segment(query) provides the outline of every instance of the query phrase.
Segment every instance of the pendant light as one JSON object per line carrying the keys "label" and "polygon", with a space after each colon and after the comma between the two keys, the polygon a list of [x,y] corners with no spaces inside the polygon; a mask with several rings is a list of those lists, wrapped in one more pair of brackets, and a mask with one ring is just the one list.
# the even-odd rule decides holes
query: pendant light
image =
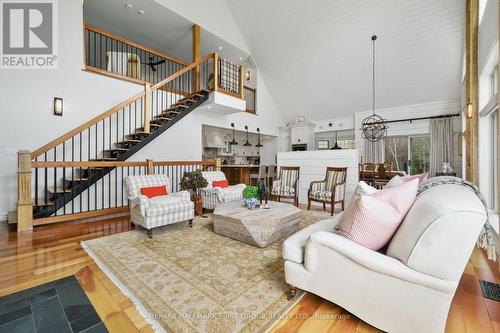
{"label": "pendant light", "polygon": [[232,130],[233,134],[233,137],[231,142],[228,143],[231,145],[238,145],[238,142],[235,141],[235,127],[234,123],[231,123]]}
{"label": "pendant light", "polygon": [[340,150],[342,149],[339,145],[338,147],[337,134],[337,133],[335,130],[335,142],[334,147],[333,147],[329,150]]}
{"label": "pendant light", "polygon": [[380,116],[375,113],[375,42],[378,36],[374,35],[371,37],[372,43],[372,59],[373,63],[372,70],[372,87],[373,91],[372,110],[372,114],[363,120],[361,129],[362,131],[362,137],[367,140],[372,142],[376,142],[383,139],[387,136],[387,120]]}
{"label": "pendant light", "polygon": [[258,136],[258,142],[256,146],[254,147],[263,147],[263,145],[261,143],[261,139],[260,128],[257,128]]}
{"label": "pendant light", "polygon": [[249,143],[248,138],[248,126],[245,125],[246,135],[246,140],[245,144],[242,145],[244,146],[253,146]]}

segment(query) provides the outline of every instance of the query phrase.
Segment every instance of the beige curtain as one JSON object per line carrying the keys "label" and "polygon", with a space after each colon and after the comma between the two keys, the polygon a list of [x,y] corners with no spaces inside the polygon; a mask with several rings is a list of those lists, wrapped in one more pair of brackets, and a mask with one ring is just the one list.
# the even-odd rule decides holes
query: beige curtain
{"label": "beige curtain", "polygon": [[431,122],[431,129],[430,174],[431,176],[435,176],[437,172],[442,172],[442,168],[443,162],[449,162],[453,168],[453,124],[451,118],[443,118],[441,119],[433,119]]}
{"label": "beige curtain", "polygon": [[383,139],[375,142],[368,141],[370,140],[365,140],[365,155],[366,161],[363,162],[367,163],[384,163],[385,161],[384,150],[385,152],[385,140]]}

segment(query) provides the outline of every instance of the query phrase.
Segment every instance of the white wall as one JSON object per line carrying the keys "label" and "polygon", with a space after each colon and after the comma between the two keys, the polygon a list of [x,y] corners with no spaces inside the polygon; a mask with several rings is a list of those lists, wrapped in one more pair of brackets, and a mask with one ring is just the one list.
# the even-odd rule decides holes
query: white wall
{"label": "white wall", "polygon": [[249,49],[242,36],[230,10],[227,5],[225,0],[175,0],[154,0],[182,16],[199,25],[204,29],[209,31],[244,51],[250,54]]}
{"label": "white wall", "polygon": [[[4,220],[8,211],[13,210],[17,199],[16,152],[22,149],[34,150],[139,92],[142,88],[137,85],[100,76],[82,71],[83,55],[82,27],[83,23],[81,0],[58,1],[59,11],[59,67],[55,70],[0,70],[0,107],[2,115],[0,123],[0,151],[2,155],[0,159],[0,220]],[[52,108],[53,98],[57,96],[64,99],[64,117],[53,116]]]}
{"label": "white wall", "polygon": [[[0,72],[0,109],[4,112],[0,124],[0,151],[4,154],[0,160],[0,220],[5,220],[8,211],[14,210],[17,198],[16,151],[23,149],[34,150],[87,121],[142,90],[141,86],[82,71],[83,57],[83,13],[81,0],[59,0],[59,68],[55,70],[6,70]],[[258,116],[244,113],[228,116],[223,116],[205,111],[196,111],[186,117],[134,157],[134,161],[149,158],[156,160],[200,160],[202,155],[201,124],[228,127],[232,121],[242,127],[246,125],[253,128],[260,127],[263,134],[278,135],[278,126],[283,125],[283,120],[261,76],[257,74],[259,87],[257,99]],[[241,48],[242,39],[238,39],[230,20],[221,20],[222,14],[214,9],[207,11],[201,9],[214,6],[200,1],[200,6],[184,5],[183,1],[172,1],[192,14],[195,7],[200,9],[194,20],[198,23]],[[55,96],[64,98],[64,117],[52,116],[52,101]]]}

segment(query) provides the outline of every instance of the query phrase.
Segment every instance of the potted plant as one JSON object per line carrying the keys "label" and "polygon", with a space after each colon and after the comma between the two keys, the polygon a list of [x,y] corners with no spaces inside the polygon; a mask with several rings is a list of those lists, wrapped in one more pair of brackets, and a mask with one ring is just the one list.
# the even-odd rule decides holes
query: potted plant
{"label": "potted plant", "polygon": [[259,195],[259,191],[258,187],[254,186],[248,186],[243,190],[243,195],[246,208],[253,209],[257,207]]}
{"label": "potted plant", "polygon": [[188,190],[191,194],[192,200],[195,204],[195,213],[198,215],[202,215],[202,207],[201,196],[199,190],[208,186],[208,182],[206,180],[202,175],[201,170],[196,170],[189,172],[184,172],[180,185],[182,190]]}

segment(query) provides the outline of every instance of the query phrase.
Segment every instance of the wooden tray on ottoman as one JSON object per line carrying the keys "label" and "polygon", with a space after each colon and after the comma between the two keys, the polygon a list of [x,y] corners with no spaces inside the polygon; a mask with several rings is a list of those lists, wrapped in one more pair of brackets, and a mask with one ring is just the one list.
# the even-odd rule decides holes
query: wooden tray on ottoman
{"label": "wooden tray on ottoman", "polygon": [[270,209],[257,209],[251,210],[243,206],[243,202],[234,202],[220,205],[213,211],[214,228],[214,232],[237,240],[252,245],[263,248],[275,242],[288,236],[297,231],[302,211],[291,204],[271,201],[267,203]]}

